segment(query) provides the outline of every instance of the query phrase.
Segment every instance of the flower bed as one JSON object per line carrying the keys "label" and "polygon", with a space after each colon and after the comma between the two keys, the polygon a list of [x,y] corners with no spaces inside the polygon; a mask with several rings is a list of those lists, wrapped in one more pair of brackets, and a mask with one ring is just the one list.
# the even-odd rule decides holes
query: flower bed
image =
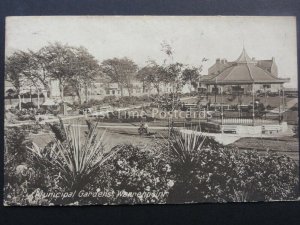
{"label": "flower bed", "polygon": [[[75,141],[81,133],[74,130],[69,132],[61,123],[51,127],[56,137],[45,148],[41,149],[26,140],[27,133],[23,130],[13,129],[5,132],[6,147],[5,160],[5,192],[4,197],[6,205],[52,205],[62,204],[66,205],[75,204],[140,204],[163,203],[210,202],[253,201],[292,200],[298,197],[298,185],[299,181],[297,164],[290,157],[269,153],[262,155],[255,151],[241,151],[227,148],[215,142],[214,139],[191,134],[184,134],[173,131],[169,139],[161,140],[145,146],[120,145],[115,147],[108,152],[104,151],[102,146],[103,134],[101,139],[97,138],[94,125],[90,123],[89,128],[81,142]],[[85,161],[85,155],[89,155],[91,161]],[[64,197],[56,196],[60,193],[66,193]],[[71,157],[69,162],[65,157]],[[29,153],[26,147],[30,147]]]}

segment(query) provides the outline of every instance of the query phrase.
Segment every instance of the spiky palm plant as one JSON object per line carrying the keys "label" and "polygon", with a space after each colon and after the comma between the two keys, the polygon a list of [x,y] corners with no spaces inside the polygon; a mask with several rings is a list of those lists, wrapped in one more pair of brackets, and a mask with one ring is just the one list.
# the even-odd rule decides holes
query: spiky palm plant
{"label": "spiky palm plant", "polygon": [[66,140],[62,141],[56,137],[53,137],[54,144],[50,150],[50,154],[45,152],[34,143],[29,149],[37,159],[41,163],[50,167],[50,169],[57,171],[61,176],[70,190],[79,190],[83,188],[95,178],[95,176],[105,162],[115,154],[116,154],[117,150],[108,152],[105,152],[103,143],[105,131],[100,135],[97,129],[97,124],[89,128],[87,136],[82,133],[77,123],[69,126],[63,126],[64,132],[66,135]]}
{"label": "spiky palm plant", "polygon": [[185,133],[175,130],[177,131],[172,132],[169,139],[169,148],[173,156],[182,163],[185,164],[189,164],[193,162],[197,153],[198,152],[202,149],[206,139],[206,137],[201,135],[197,135],[195,132],[189,133]]}

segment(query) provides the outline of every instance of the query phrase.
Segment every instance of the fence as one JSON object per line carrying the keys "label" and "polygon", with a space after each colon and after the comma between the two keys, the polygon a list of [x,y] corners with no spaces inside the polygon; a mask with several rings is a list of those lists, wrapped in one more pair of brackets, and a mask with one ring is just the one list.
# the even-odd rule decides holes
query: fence
{"label": "fence", "polygon": [[[252,125],[253,123],[253,122],[252,118],[223,118],[223,124],[237,124],[248,125]],[[254,121],[254,123],[258,125],[261,124],[275,124],[279,123],[278,120],[264,119],[259,118],[255,118]],[[210,121],[216,123],[220,124],[222,123],[222,119],[220,118],[212,118],[214,119],[210,119]]]}

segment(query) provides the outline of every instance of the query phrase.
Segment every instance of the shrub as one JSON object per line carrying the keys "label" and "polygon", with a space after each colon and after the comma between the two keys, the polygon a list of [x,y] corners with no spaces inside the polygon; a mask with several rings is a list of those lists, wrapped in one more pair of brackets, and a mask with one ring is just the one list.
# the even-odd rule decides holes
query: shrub
{"label": "shrub", "polygon": [[66,135],[67,135],[65,131],[63,122],[60,117],[59,119],[59,123],[55,123],[51,124],[52,123],[47,123],[47,125],[48,125],[55,136],[55,138],[61,142],[63,142],[67,139]]}
{"label": "shrub", "polygon": [[166,158],[162,157],[162,153],[159,153],[158,149],[146,147],[142,148],[135,147],[131,145],[125,145],[123,146],[115,146],[119,150],[115,157],[106,163],[105,176],[101,175],[98,179],[99,183],[97,187],[106,188],[113,191],[114,194],[111,198],[107,199],[107,203],[114,204],[136,204],[159,203],[165,203],[168,191],[173,181],[169,177],[171,169]]}
{"label": "shrub", "polygon": [[29,134],[22,128],[8,128],[5,132],[5,143],[4,166],[4,178],[5,182],[4,191],[4,205],[17,205],[38,204],[42,204],[43,199],[41,198],[36,200],[35,202],[30,200],[28,197],[37,187],[46,187],[46,184],[49,184],[48,189],[50,187],[55,188],[55,185],[53,185],[53,179],[49,177],[47,171],[39,169],[35,167],[35,161],[31,161],[30,156],[27,152],[26,146],[29,146],[30,144],[26,137]]}
{"label": "shrub", "polygon": [[13,161],[17,164],[19,164],[25,162],[27,155],[26,147],[29,143],[28,139],[26,137],[28,136],[28,132],[23,128],[17,127],[13,127],[9,128],[5,128],[5,148],[7,151],[7,155],[9,155],[15,159]]}
{"label": "shrub", "polygon": [[298,167],[289,157],[272,154],[260,155],[255,151],[248,151],[242,152],[232,149],[227,149],[221,146],[214,146],[214,142],[205,144],[206,137],[196,138],[194,133],[188,136],[182,135],[173,137],[173,143],[170,147],[170,152],[172,157],[171,166],[173,175],[176,181],[174,186],[170,191],[167,202],[172,203],[201,202],[217,202],[240,201],[257,201],[288,200],[295,199],[298,194]]}

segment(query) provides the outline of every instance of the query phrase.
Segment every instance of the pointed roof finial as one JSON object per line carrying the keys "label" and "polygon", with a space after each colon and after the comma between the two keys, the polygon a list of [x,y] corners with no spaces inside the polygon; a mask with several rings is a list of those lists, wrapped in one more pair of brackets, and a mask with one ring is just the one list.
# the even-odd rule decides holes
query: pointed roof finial
{"label": "pointed roof finial", "polygon": [[243,43],[243,48],[242,52],[238,58],[235,62],[240,63],[251,63],[252,61],[251,59],[248,55],[245,49],[244,44],[244,40]]}

